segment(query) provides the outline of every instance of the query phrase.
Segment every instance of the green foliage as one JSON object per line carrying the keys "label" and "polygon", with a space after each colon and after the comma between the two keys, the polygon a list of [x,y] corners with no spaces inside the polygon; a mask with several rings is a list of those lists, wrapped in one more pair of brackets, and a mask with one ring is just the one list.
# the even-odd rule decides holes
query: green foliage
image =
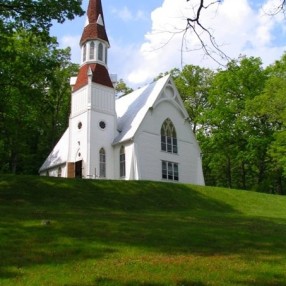
{"label": "green foliage", "polygon": [[71,20],[76,16],[80,16],[84,13],[81,7],[81,0],[65,0],[61,1],[51,0],[28,0],[24,1],[14,0],[3,0],[0,4],[0,85],[1,92],[0,101],[0,126],[1,130],[0,145],[0,172],[29,173],[36,173],[41,163],[48,151],[58,138],[65,128],[68,116],[69,97],[68,93],[70,89],[68,79],[74,67],[70,64],[70,50],[59,50],[55,39],[50,37],[49,32],[53,20],[62,23],[67,19]]}
{"label": "green foliage", "polygon": [[6,59],[0,62],[1,101],[0,114],[0,122],[2,135],[0,139],[0,160],[4,163],[1,171],[17,173],[36,173],[43,159],[43,155],[47,154],[47,149],[51,147],[63,132],[67,125],[67,120],[69,112],[69,103],[70,93],[69,78],[75,67],[69,63],[70,53],[69,49],[65,50],[59,50],[55,41],[52,42],[48,45],[42,38],[23,30],[19,32],[11,34],[7,39],[10,45],[1,48],[12,56],[8,65]]}
{"label": "green foliage", "polygon": [[215,72],[195,66],[185,66],[182,71],[175,69],[171,71],[178,89],[182,97],[193,124],[193,130],[199,140],[203,155],[203,165],[205,178],[207,185],[223,186],[231,188],[241,188],[273,193],[285,193],[284,185],[286,181],[285,137],[286,103],[285,99],[286,83],[285,79],[286,71],[286,54],[278,61],[264,70],[261,59],[252,57],[241,57],[237,60],[232,60],[224,70],[219,70]]}
{"label": "green foliage", "polygon": [[127,86],[125,82],[124,83],[123,79],[121,79],[116,83],[115,90],[118,98],[119,97],[120,97],[128,94],[134,91],[133,90],[133,89]]}
{"label": "green foliage", "polygon": [[53,20],[62,23],[67,19],[72,20],[76,16],[82,16],[84,13],[81,7],[82,1],[76,0],[63,0],[59,1],[55,0],[2,0],[0,4],[0,29],[1,33],[10,33],[13,31],[20,29],[30,30],[34,33],[40,33],[48,37],[49,29],[52,25]]}
{"label": "green foliage", "polygon": [[154,182],[139,182],[84,180],[76,180],[23,176],[0,176],[0,245],[6,246],[0,248],[0,284],[4,286],[25,285],[158,285],[166,286],[189,285],[282,285],[286,284],[285,273],[286,198],[244,191],[176,184],[170,184]]}
{"label": "green foliage", "polygon": [[208,106],[208,98],[209,92],[214,74],[211,70],[191,65],[186,65],[181,72],[173,70],[171,73],[173,75],[175,83],[182,98],[185,106],[188,112],[191,121],[193,125],[193,132],[196,133],[198,128],[203,128],[203,120],[202,118],[204,111]]}

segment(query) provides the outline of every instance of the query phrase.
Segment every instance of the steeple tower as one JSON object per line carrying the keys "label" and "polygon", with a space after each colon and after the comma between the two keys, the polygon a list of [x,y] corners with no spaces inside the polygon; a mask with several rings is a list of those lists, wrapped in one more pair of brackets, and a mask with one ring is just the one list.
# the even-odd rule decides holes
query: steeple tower
{"label": "steeple tower", "polygon": [[101,159],[112,161],[113,148],[112,143],[117,133],[117,118],[115,108],[115,91],[107,67],[107,54],[110,46],[106,32],[103,12],[101,0],[89,0],[89,4],[87,12],[87,21],[82,34],[80,42],[81,52],[81,66],[75,83],[73,87],[71,103],[71,112],[69,124],[69,158],[70,166],[75,166],[75,171],[69,167],[69,173],[75,173],[75,176],[90,178],[100,177],[109,178],[113,178],[114,168],[114,164],[106,164],[106,170],[102,168]]}
{"label": "steeple tower", "polygon": [[80,42],[81,52],[81,66],[73,91],[75,91],[86,85],[88,82],[88,78],[87,74],[91,71],[92,75],[92,82],[100,84],[109,87],[113,87],[107,68],[108,50],[110,46],[106,31],[105,26],[103,11],[102,7],[101,0],[90,0],[87,12],[87,19],[86,24],[83,31]]}

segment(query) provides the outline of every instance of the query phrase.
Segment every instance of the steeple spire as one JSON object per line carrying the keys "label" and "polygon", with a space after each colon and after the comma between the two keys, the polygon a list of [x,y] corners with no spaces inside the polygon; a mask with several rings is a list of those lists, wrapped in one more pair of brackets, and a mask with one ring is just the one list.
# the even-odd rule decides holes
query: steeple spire
{"label": "steeple spire", "polygon": [[83,87],[88,84],[88,79],[87,72],[91,70],[92,74],[92,82],[100,84],[109,87],[114,88],[107,69],[108,49],[110,46],[106,31],[105,26],[103,11],[102,7],[101,0],[89,0],[89,3],[87,13],[87,21],[83,31],[82,36],[80,42],[82,57],[82,63],[77,79],[76,83],[73,89],[75,91]]}
{"label": "steeple spire", "polygon": [[87,24],[84,29],[80,42],[82,46],[86,41],[91,40],[100,39],[104,41],[109,45],[109,43],[105,28],[105,25],[103,11],[102,7],[101,0],[90,0],[89,3],[87,13]]}

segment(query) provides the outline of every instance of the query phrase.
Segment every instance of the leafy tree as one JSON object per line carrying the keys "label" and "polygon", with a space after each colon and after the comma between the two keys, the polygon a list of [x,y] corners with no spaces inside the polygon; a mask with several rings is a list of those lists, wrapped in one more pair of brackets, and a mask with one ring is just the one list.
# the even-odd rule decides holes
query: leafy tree
{"label": "leafy tree", "polygon": [[261,93],[263,89],[266,77],[260,58],[247,58],[243,57],[236,61],[231,61],[228,65],[226,70],[222,70],[217,72],[212,83],[209,99],[209,107],[204,114],[205,126],[204,132],[200,132],[199,136],[204,155],[204,161],[207,165],[205,173],[207,178],[212,184],[226,186],[231,188],[236,187],[248,189],[257,183],[257,179],[265,170],[260,162],[265,162],[266,158],[266,150],[267,146],[263,145],[268,129],[264,130],[260,121],[253,118],[246,112],[246,104]]}
{"label": "leafy tree", "polygon": [[82,16],[84,13],[81,7],[82,1],[76,0],[60,0],[62,1],[52,0],[2,0],[0,4],[0,29],[1,33],[6,32],[11,32],[20,29],[30,30],[34,32],[41,32],[48,33],[53,21],[54,20],[62,24],[67,19],[72,20],[76,16]]}
{"label": "leafy tree", "polygon": [[[70,90],[67,77],[70,77],[69,50],[59,50],[55,41],[49,45],[39,37],[26,31],[22,31],[17,33],[13,33],[9,40],[10,45],[4,48],[13,51],[13,60],[9,66],[5,61],[0,63],[1,100],[0,113],[0,123],[2,135],[0,139],[0,159],[3,163],[2,168],[2,172],[25,173],[35,173],[38,166],[38,154],[42,154],[43,150],[40,146],[50,146],[50,141],[55,141],[56,133],[53,139],[49,139],[47,134],[54,133],[52,128],[48,129],[46,121],[50,118],[56,119],[54,123],[49,122],[49,125],[56,125],[61,122],[63,117],[68,118],[68,100],[66,99]],[[65,127],[62,122],[60,134]],[[62,80],[61,86],[56,84]]]}
{"label": "leafy tree", "polygon": [[127,86],[127,84],[122,80],[124,79],[120,79],[116,84],[115,89],[117,96],[118,97],[120,97],[128,94],[134,91],[133,90],[133,89]]}
{"label": "leafy tree", "polygon": [[173,75],[176,86],[183,100],[191,121],[193,125],[193,132],[196,133],[198,127],[202,128],[202,118],[204,111],[208,105],[208,96],[214,74],[214,72],[209,69],[199,67],[199,66],[187,65],[180,71],[175,69],[171,71],[172,76]]}
{"label": "leafy tree", "polygon": [[49,30],[52,25],[52,21],[63,22],[67,19],[72,19],[76,16],[80,16],[84,13],[81,7],[81,0],[65,0],[61,1],[51,0],[3,0],[0,4],[0,85],[1,90],[0,103],[0,126],[1,130],[0,145],[0,158],[1,164],[0,171],[4,172],[25,173],[35,172],[39,165],[38,160],[55,141],[66,126],[67,111],[69,107],[69,94],[67,98],[67,91],[71,91],[67,81],[72,67],[69,58],[69,50],[59,50],[55,39],[50,37]]}
{"label": "leafy tree", "polygon": [[271,127],[273,134],[268,150],[268,154],[272,160],[271,164],[269,167],[273,173],[273,177],[276,181],[273,185],[274,191],[281,193],[283,192],[283,186],[286,176],[286,144],[285,146],[286,138],[286,103],[285,99],[286,87],[286,54],[284,54],[280,60],[275,62],[275,63],[267,68],[268,78],[265,84],[265,87],[261,95],[256,98],[250,103],[249,107],[256,116],[264,119]]}

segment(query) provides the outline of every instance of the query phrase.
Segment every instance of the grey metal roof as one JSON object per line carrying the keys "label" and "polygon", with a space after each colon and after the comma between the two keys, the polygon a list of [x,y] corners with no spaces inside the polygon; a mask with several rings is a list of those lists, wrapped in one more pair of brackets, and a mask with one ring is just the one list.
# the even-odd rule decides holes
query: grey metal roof
{"label": "grey metal roof", "polygon": [[150,107],[152,107],[171,75],[167,75],[157,81],[150,84],[116,100],[116,105],[117,121],[119,134],[114,140],[113,145],[133,138],[141,123],[144,118]]}
{"label": "grey metal roof", "polygon": [[67,129],[48,157],[43,164],[39,170],[39,172],[41,172],[51,168],[54,167],[58,166],[67,162],[68,157],[69,135],[69,128],[67,128]]}

